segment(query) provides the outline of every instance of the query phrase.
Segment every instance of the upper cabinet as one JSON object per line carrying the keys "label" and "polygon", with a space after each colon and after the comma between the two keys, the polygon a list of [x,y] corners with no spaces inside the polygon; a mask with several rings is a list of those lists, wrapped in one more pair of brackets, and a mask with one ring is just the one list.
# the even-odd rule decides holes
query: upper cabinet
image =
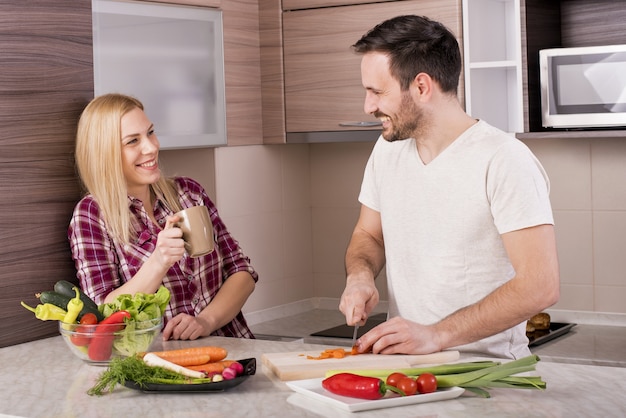
{"label": "upper cabinet", "polygon": [[[282,6],[283,10],[292,10],[312,8],[316,8],[334,6],[339,6],[359,4],[374,3],[380,3],[386,1],[384,0],[282,0]],[[387,1],[396,1],[398,0],[385,0]]]}
{"label": "upper cabinet", "polygon": [[[365,92],[361,83],[360,66],[360,56],[351,51],[351,46],[372,27],[386,19],[405,14],[424,15],[443,23],[461,40],[462,32],[460,2],[456,0],[413,0],[287,11],[282,14],[282,24],[284,71],[285,124],[287,133],[352,131],[362,129],[372,131],[379,131],[378,121],[372,116],[365,114],[363,108]],[[339,3],[328,1],[293,1],[283,3],[295,5]]]}
{"label": "upper cabinet", "polygon": [[481,119],[507,132],[522,132],[524,128],[523,95],[523,80],[520,0],[463,0],[464,65],[466,103],[466,112],[476,118]]}

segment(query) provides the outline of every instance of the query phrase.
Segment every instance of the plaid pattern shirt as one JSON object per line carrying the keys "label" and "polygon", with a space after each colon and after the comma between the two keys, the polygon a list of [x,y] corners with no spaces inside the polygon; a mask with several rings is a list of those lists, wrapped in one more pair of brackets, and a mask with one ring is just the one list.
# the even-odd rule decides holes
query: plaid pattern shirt
{"label": "plaid pattern shirt", "polygon": [[[166,222],[166,217],[174,213],[158,198],[154,207],[154,215],[160,227],[156,226],[149,218],[140,201],[129,196],[129,207],[134,216],[133,223],[137,238],[129,245],[122,245],[112,239],[108,233],[97,203],[91,195],[86,195],[75,207],[68,231],[68,237],[81,288],[97,303],[102,303],[109,292],[132,279],[139,269],[155,249],[158,234]],[[238,243],[230,234],[220,217],[215,206],[199,183],[189,178],[177,177],[176,182],[180,202],[183,208],[201,205],[208,206],[214,229],[215,251],[202,257],[192,258],[185,253],[182,259],[171,267],[162,282],[171,291],[171,299],[164,318],[165,322],[181,312],[196,316],[209,304],[227,278],[238,271],[248,271],[257,282],[258,275],[243,252]],[[211,334],[220,336],[254,338],[241,311],[231,322]]]}

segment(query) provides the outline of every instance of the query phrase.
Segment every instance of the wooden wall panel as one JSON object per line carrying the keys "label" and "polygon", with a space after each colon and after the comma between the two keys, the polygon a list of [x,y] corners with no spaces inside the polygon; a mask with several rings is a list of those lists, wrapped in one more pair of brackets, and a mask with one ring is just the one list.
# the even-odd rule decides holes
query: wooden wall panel
{"label": "wooden wall panel", "polygon": [[40,321],[18,304],[22,300],[32,305],[37,303],[34,293],[51,288],[58,279],[76,280],[66,237],[68,223],[72,208],[80,196],[79,184],[74,170],[73,151],[75,128],[80,112],[93,96],[91,0],[31,0],[27,2],[15,0],[0,3],[0,140],[0,264],[0,347],[15,344],[58,334],[57,323]]}

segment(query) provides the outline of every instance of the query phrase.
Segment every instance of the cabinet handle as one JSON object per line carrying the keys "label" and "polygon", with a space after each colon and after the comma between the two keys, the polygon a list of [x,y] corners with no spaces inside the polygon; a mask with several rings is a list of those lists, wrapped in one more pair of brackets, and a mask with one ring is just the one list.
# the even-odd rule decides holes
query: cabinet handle
{"label": "cabinet handle", "polygon": [[344,127],[367,127],[382,126],[382,122],[378,121],[353,121],[351,122],[341,122],[340,121],[339,126]]}

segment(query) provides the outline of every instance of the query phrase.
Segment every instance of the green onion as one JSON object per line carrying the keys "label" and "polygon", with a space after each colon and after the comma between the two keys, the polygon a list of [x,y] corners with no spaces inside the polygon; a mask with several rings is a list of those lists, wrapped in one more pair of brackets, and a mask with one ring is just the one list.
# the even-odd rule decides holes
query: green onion
{"label": "green onion", "polygon": [[531,355],[520,359],[504,363],[490,361],[461,363],[429,367],[396,369],[345,370],[341,371],[335,370],[330,370],[326,372],[326,377],[342,372],[348,372],[365,376],[384,378],[394,372],[399,372],[415,378],[422,373],[433,373],[437,379],[438,388],[453,387],[462,387],[482,397],[491,397],[485,388],[510,388],[533,389],[546,389],[546,384],[539,376],[513,376],[520,373],[534,371],[536,363],[541,359],[536,355]]}
{"label": "green onion", "polygon": [[489,361],[478,361],[474,362],[471,362],[448,364],[434,366],[414,368],[386,369],[346,370],[328,370],[326,373],[326,378],[336,374],[347,372],[361,375],[362,376],[376,377],[383,378],[395,372],[403,373],[408,376],[417,376],[423,373],[431,373],[435,375],[444,375],[468,372],[479,370],[489,367],[499,365],[499,362]]}

